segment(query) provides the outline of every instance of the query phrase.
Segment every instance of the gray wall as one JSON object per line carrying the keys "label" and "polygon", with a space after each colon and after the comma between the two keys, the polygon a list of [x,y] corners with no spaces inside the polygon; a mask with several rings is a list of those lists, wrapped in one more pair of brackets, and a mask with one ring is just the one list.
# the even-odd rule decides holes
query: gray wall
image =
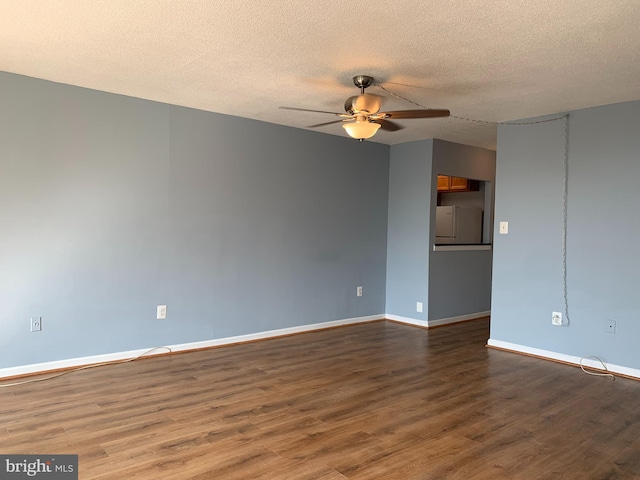
{"label": "gray wall", "polygon": [[491,309],[491,279],[492,251],[447,251],[431,252],[429,275],[429,317],[430,321],[487,312]]}
{"label": "gray wall", "polygon": [[[432,161],[433,139],[391,146],[390,156],[389,189],[389,208],[388,231],[386,313],[418,320],[427,320],[428,302],[429,240],[429,215],[432,199]],[[423,302],[423,313],[416,312],[416,302]]]}
{"label": "gray wall", "polygon": [[[496,205],[496,223],[502,220],[509,221],[509,235],[495,235],[491,339],[576,356],[599,355],[607,362],[636,369],[640,368],[637,341],[640,336],[640,322],[637,303],[640,263],[636,250],[640,236],[640,190],[637,185],[640,174],[640,136],[638,132],[640,101],[571,112],[569,126],[568,231],[567,242],[568,293],[570,324],[567,328],[551,326],[551,311],[563,311],[562,274],[562,231],[563,121],[525,126],[501,126],[498,133]],[[617,320],[616,334],[605,333],[605,319]]]}
{"label": "gray wall", "polygon": [[[384,313],[389,146],[332,136],[0,73],[0,327],[0,368],[171,344],[184,343],[328,321]],[[43,316],[43,332],[29,333],[29,317]],[[168,319],[155,320],[155,306],[168,304]],[[356,285],[364,286],[364,297],[355,297]]]}
{"label": "gray wall", "polygon": [[[435,209],[437,198],[437,173],[490,181],[494,181],[495,169],[495,152],[488,150],[437,140],[426,140],[391,146],[389,181],[389,210],[388,229],[386,313],[421,321],[441,319],[487,311],[490,307],[491,287],[491,252],[432,252],[435,236]],[[423,302],[423,313],[416,312],[416,302]]]}
{"label": "gray wall", "polygon": [[[491,272],[492,254],[491,250],[481,251],[435,251],[429,248],[429,310],[428,317],[430,321],[467,315],[489,311],[491,307]],[[490,182],[487,186],[490,190],[495,181],[496,158],[494,151],[434,139],[433,150],[431,220],[429,242],[432,246],[435,241],[435,215],[437,188],[437,175],[441,174]],[[486,226],[491,224],[492,202],[489,196],[485,210]],[[456,193],[458,197],[468,193]]]}

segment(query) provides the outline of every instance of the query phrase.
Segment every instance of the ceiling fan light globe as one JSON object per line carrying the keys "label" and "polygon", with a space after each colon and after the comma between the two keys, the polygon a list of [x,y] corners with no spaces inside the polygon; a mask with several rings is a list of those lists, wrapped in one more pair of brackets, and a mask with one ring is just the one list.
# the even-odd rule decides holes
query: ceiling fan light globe
{"label": "ceiling fan light globe", "polygon": [[372,137],[377,131],[380,127],[380,124],[370,122],[366,121],[355,121],[357,122],[346,123],[342,125],[350,137],[357,139],[367,139]]}

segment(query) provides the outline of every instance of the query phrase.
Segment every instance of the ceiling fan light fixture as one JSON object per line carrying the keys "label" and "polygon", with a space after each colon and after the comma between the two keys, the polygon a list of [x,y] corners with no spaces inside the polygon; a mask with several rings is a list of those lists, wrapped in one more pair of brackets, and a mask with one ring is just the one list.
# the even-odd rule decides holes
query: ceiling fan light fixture
{"label": "ceiling fan light fixture", "polygon": [[377,123],[370,122],[365,120],[356,120],[356,122],[345,123],[342,125],[350,137],[361,140],[371,138],[377,131],[381,125]]}
{"label": "ceiling fan light fixture", "polygon": [[[354,83],[360,90],[360,94],[348,98],[344,105],[345,113],[290,107],[279,107],[285,109],[298,111],[329,114],[339,117],[342,120],[337,120],[310,125],[308,128],[320,127],[325,125],[343,122],[343,127],[350,137],[363,141],[375,135],[378,129],[393,132],[400,130],[404,127],[394,122],[395,120],[446,117],[450,116],[449,110],[441,109],[432,109],[424,107],[419,110],[404,110],[380,112],[383,97],[365,93],[365,89],[374,84],[374,78],[367,75],[359,75],[352,78]],[[383,86],[378,85],[386,91]]]}

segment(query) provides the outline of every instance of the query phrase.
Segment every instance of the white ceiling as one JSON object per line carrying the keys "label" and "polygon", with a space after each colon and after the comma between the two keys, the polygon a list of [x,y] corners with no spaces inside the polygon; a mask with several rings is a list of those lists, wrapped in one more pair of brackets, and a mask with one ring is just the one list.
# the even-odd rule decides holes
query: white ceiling
{"label": "white ceiling", "polygon": [[[301,128],[333,119],[330,115],[287,111],[277,108],[287,106],[342,112],[345,99],[358,93],[350,78],[357,74],[370,74],[387,89],[429,108],[449,108],[453,115],[492,122],[499,122],[593,106],[640,99],[640,0],[371,0],[367,2],[343,0],[0,0],[0,70],[54,81]],[[397,121],[407,128],[397,132],[380,132],[371,140],[391,144],[433,137],[490,148],[495,148],[496,126],[448,118]],[[414,109],[413,105],[372,87],[367,91],[387,96],[383,110]],[[347,136],[339,123],[316,129],[325,133]]]}

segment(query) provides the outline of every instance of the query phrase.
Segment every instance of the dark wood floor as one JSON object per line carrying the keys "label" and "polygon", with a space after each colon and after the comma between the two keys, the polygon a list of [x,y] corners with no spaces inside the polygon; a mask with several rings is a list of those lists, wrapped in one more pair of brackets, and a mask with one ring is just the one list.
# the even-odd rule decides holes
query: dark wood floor
{"label": "dark wood floor", "polygon": [[0,389],[0,453],[79,453],[80,479],[306,479],[310,480],[367,479],[605,479],[640,478],[640,381],[589,377],[576,368],[485,348],[489,321],[480,320],[427,331],[390,322],[363,324],[266,341],[133,362],[74,373],[42,383]]}

